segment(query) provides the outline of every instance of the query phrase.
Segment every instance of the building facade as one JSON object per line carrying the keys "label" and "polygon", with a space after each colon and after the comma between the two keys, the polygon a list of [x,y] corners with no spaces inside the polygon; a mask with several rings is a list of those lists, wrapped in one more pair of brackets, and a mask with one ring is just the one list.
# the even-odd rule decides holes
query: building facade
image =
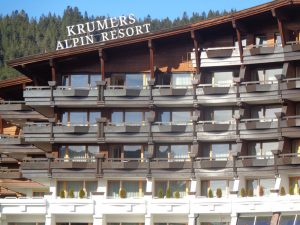
{"label": "building facade", "polygon": [[78,47],[11,60],[7,64],[25,75],[19,78],[0,82],[0,127],[1,177],[0,222],[4,225],[46,224],[51,225],[83,224],[106,225],[126,224],[165,225],[171,224],[206,225],[262,225],[269,224],[292,225],[300,223],[300,197],[299,193],[300,175],[300,50],[300,0],[278,0],[226,16],[181,27],[176,29]]}

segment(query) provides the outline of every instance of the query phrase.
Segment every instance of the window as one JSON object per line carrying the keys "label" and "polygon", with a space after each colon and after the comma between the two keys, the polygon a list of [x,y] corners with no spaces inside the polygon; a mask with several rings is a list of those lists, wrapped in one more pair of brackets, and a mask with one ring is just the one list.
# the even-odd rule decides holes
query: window
{"label": "window", "polygon": [[186,88],[187,86],[191,86],[192,74],[187,74],[175,73],[173,74],[172,75],[172,84],[173,88]]}
{"label": "window", "polygon": [[224,72],[226,71],[222,72],[214,72],[213,75],[213,80],[212,84],[218,86],[225,86],[225,87],[229,86],[233,83],[233,79],[234,73],[231,71]]}
{"label": "window", "polygon": [[[247,47],[247,37],[246,36],[242,36],[241,38],[242,46],[243,48]],[[234,41],[235,42],[234,45],[237,49],[239,46],[237,38],[235,36]]]}
{"label": "window", "polygon": [[108,180],[107,191],[107,195],[108,197],[117,198],[119,197],[119,192],[121,188],[125,190],[127,199],[128,198],[132,198],[143,197],[146,190],[146,181],[138,180],[130,180],[126,181],[122,180],[110,180],[109,182]]}
{"label": "window", "polygon": [[261,122],[268,121],[268,119],[272,119],[269,121],[276,120],[276,114],[278,111],[278,113],[282,111],[282,106],[280,105],[270,105],[268,106],[255,106],[251,108],[251,118],[257,118],[262,119]]}
{"label": "window", "polygon": [[[167,189],[169,188],[170,190],[171,198],[174,197],[176,192],[179,192],[180,199],[186,196],[189,190],[190,181],[180,180],[168,180],[166,181],[155,181],[155,196],[158,197],[162,197],[166,196]],[[160,193],[161,191],[163,196],[160,196]]]}
{"label": "window", "polygon": [[57,196],[59,196],[62,191],[65,191],[66,193],[66,198],[72,189],[74,192],[74,197],[77,198],[79,197],[79,192],[80,190],[84,190],[86,194],[87,198],[88,197],[92,194],[91,193],[96,191],[97,189],[97,181],[58,181],[57,184]]}
{"label": "window", "polygon": [[253,191],[253,195],[258,197],[259,187],[262,187],[264,191],[264,195],[267,196],[270,194],[270,190],[275,187],[275,178],[262,178],[258,179],[247,179],[246,182],[246,188],[249,193],[249,190]]}
{"label": "window", "polygon": [[283,214],[280,216],[279,225],[300,225],[300,216],[299,214],[297,215],[298,214],[294,215],[285,215]]}
{"label": "window", "polygon": [[206,121],[213,121],[216,123],[227,123],[234,122],[233,118],[235,113],[237,113],[237,110],[231,107],[224,107],[220,108],[213,108],[205,110],[204,117]]}
{"label": "window", "polygon": [[168,123],[172,122],[172,124],[178,124],[178,125],[182,124],[184,125],[190,122],[191,120],[191,112],[189,111],[159,111],[158,114],[157,118],[158,122],[164,123],[168,124]]}
{"label": "window", "polygon": [[270,225],[271,221],[271,216],[239,216],[237,223],[237,225]]}
{"label": "window", "polygon": [[300,177],[290,177],[289,180],[289,188],[290,190],[289,191],[293,193],[291,194],[297,194],[299,193],[300,181]]}
{"label": "window", "polygon": [[64,86],[79,87],[96,87],[96,81],[101,81],[101,79],[102,79],[100,74],[73,74],[71,75],[63,75],[63,84]]}
{"label": "window", "polygon": [[111,145],[109,148],[109,158],[120,159],[142,159],[146,159],[148,150],[146,145]]}
{"label": "window", "polygon": [[126,74],[126,81],[125,81],[127,89],[128,88],[138,89],[142,89],[146,86],[148,86],[148,80],[150,80],[150,74]]}
{"label": "window", "polygon": [[300,156],[300,140],[296,139],[297,140],[292,140],[292,153],[297,153],[298,156]]}
{"label": "window", "polygon": [[267,158],[272,158],[273,156],[272,150],[277,150],[279,145],[278,141],[271,141],[269,142],[252,142],[248,143],[248,154],[254,156],[258,159]]}
{"label": "window", "polygon": [[63,145],[59,147],[59,156],[60,158],[73,159],[77,159],[77,160],[89,158],[92,159],[96,156],[94,155],[100,151],[100,150],[98,145]]}
{"label": "window", "polygon": [[92,126],[96,125],[97,122],[96,119],[101,118],[101,112],[97,111],[88,110],[86,111],[66,111],[61,114],[61,116],[62,124],[66,126],[74,125],[81,126],[85,126],[87,125]]}
{"label": "window", "polygon": [[236,144],[237,143],[215,143],[213,144],[204,144],[203,147],[203,157],[216,160],[228,160],[230,156],[231,151],[235,148]]}
{"label": "window", "polygon": [[258,69],[253,71],[252,74],[252,80],[255,81],[260,81],[262,83],[276,83],[278,82],[276,76],[277,75],[282,75],[282,68],[274,68],[270,69]]}
{"label": "window", "polygon": [[255,43],[257,47],[262,47],[267,45],[267,39],[266,35],[256,35],[255,39]]}
{"label": "window", "polygon": [[156,158],[161,158],[176,159],[180,161],[181,159],[185,159],[189,158],[189,154],[191,146],[189,145],[158,145],[156,148]]}
{"label": "window", "polygon": [[280,33],[275,33],[274,36],[274,41],[276,46],[282,46],[282,42]]}
{"label": "window", "polygon": [[149,117],[149,112],[143,111],[113,111],[111,115],[111,122],[115,125],[123,125],[123,123],[125,123],[129,125],[142,125],[146,124],[147,117]]}
{"label": "window", "polygon": [[222,191],[222,196],[225,196],[229,194],[230,190],[232,190],[233,186],[233,180],[203,180],[205,181],[201,181],[201,196],[208,196],[208,189],[211,189],[213,193],[213,196],[216,196],[216,191],[219,187]]}

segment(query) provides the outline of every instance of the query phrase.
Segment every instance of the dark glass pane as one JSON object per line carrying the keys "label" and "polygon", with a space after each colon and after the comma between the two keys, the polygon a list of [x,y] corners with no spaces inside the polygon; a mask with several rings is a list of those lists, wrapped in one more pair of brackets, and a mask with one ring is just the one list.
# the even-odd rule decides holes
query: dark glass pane
{"label": "dark glass pane", "polygon": [[143,87],[143,74],[126,74],[126,87],[137,89],[142,89]]}
{"label": "dark glass pane", "polygon": [[256,220],[256,221],[255,225],[270,225],[271,217],[272,216],[260,216],[258,217],[257,215]]}
{"label": "dark glass pane", "polygon": [[185,123],[190,121],[190,112],[182,111],[178,111],[176,112],[172,112],[172,122],[181,122]]}
{"label": "dark glass pane", "polygon": [[91,111],[89,114],[89,123],[92,125],[97,123],[96,119],[101,118],[101,112],[95,112]]}
{"label": "dark glass pane", "polygon": [[296,215],[282,215],[280,218],[279,225],[292,225],[294,224],[295,216]]}
{"label": "dark glass pane", "polygon": [[92,87],[96,87],[96,81],[101,81],[102,77],[101,78],[101,74],[97,74],[93,75],[90,75],[90,86]]}
{"label": "dark glass pane", "polygon": [[256,218],[252,217],[239,217],[237,223],[237,225],[254,225],[254,219]]}
{"label": "dark glass pane", "polygon": [[70,112],[70,124],[77,125],[86,125],[87,123],[87,112]]}
{"label": "dark glass pane", "polygon": [[139,181],[124,181],[123,180],[122,185],[126,192],[126,197],[139,197]]}
{"label": "dark glass pane", "polygon": [[159,158],[168,158],[169,146],[158,146],[156,153],[156,157]]}
{"label": "dark glass pane", "polygon": [[143,113],[141,112],[125,112],[125,122],[131,124],[141,124],[141,123],[143,119]]}
{"label": "dark glass pane", "polygon": [[190,146],[186,145],[171,145],[171,154],[172,158],[188,158],[188,147]]}
{"label": "dark glass pane", "polygon": [[84,146],[80,146],[74,145],[76,146],[69,146],[69,158],[85,158],[85,151],[86,147]]}
{"label": "dark glass pane", "polygon": [[141,146],[139,145],[124,145],[124,158],[140,158],[141,156]]}
{"label": "dark glass pane", "polygon": [[86,181],[85,184],[86,191],[88,196],[92,195],[91,194],[91,192],[96,192],[97,190],[97,181]]}
{"label": "dark glass pane", "polygon": [[161,122],[170,122],[171,118],[171,113],[167,111],[163,112],[159,112],[159,116],[158,121]]}
{"label": "dark glass pane", "polygon": [[155,184],[155,196],[159,197],[159,193],[161,189],[164,197],[165,196],[167,187],[167,182],[165,181],[156,181]]}
{"label": "dark glass pane", "polygon": [[107,186],[108,190],[107,191],[107,195],[111,197],[117,197],[119,196],[120,182],[121,181],[108,181],[108,185]]}

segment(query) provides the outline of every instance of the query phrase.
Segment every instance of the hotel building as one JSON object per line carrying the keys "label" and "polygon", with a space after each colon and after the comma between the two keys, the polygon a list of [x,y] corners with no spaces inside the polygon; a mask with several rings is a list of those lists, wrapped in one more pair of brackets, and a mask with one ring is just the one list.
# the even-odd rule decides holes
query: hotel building
{"label": "hotel building", "polygon": [[72,48],[10,60],[8,65],[25,75],[15,79],[0,81],[0,161],[0,225],[7,225],[162,225],[278,225],[300,225],[300,157],[300,0],[278,0],[224,16],[169,30]]}

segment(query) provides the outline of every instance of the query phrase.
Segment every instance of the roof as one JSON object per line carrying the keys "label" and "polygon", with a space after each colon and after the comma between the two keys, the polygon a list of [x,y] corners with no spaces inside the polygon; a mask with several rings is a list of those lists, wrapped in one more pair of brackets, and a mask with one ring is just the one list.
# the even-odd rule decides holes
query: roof
{"label": "roof", "polygon": [[237,20],[269,11],[278,8],[294,4],[300,4],[300,0],[277,0],[271,2],[253,7],[243,10],[224,16],[219,17],[212,19],[199,22],[167,30],[160,31],[153,33],[151,32],[147,34],[121,39],[114,40],[87,45],[80,46],[51,52],[28,56],[11,60],[7,64],[12,67],[28,64],[41,61],[47,60],[74,55],[96,51],[100,49],[104,49],[119,46],[141,42],[175,35],[210,27],[230,22]]}
{"label": "roof", "polygon": [[0,89],[3,88],[19,85],[29,83],[33,81],[27,77],[22,75],[23,76],[17,76],[19,77],[4,80],[0,81]]}

